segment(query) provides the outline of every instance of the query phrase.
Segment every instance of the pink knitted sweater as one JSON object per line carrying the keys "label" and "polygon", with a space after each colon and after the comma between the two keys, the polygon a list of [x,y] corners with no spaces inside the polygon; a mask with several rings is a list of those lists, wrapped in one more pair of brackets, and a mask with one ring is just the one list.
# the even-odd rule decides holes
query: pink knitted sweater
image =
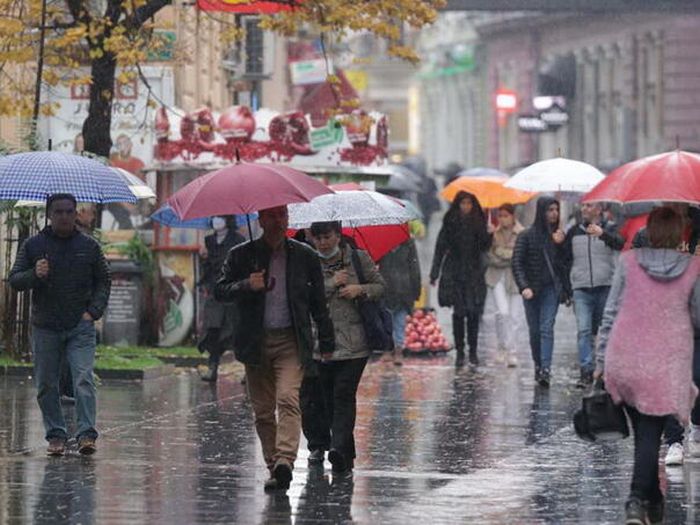
{"label": "pink knitted sweater", "polygon": [[689,304],[693,288],[700,271],[700,258],[694,258],[684,273],[676,279],[665,281],[657,280],[648,275],[635,258],[634,251],[628,251],[621,256],[619,263],[625,265],[626,279],[619,311],[612,327],[605,357],[605,378],[606,389],[617,403],[623,402],[634,407],[643,414],[659,416],[672,414],[686,423],[697,392],[692,380],[693,333]]}

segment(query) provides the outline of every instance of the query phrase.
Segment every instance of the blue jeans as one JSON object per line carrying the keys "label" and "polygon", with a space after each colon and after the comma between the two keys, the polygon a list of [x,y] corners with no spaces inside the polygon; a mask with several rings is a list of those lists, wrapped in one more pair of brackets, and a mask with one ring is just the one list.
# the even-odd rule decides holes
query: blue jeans
{"label": "blue jeans", "polygon": [[397,348],[404,348],[406,317],[410,313],[404,309],[389,309],[392,315],[393,327],[393,336],[396,349]]}
{"label": "blue jeans", "polygon": [[95,429],[96,413],[96,390],[93,377],[96,341],[94,322],[81,320],[77,326],[68,330],[57,331],[34,326],[32,336],[33,355],[37,398],[42,414],[47,440],[54,438],[67,439],[68,435],[60,401],[59,382],[62,355],[67,360],[72,376],[76,402],[75,406],[78,426],[76,438],[87,437],[95,439],[98,435]]}
{"label": "blue jeans", "polygon": [[611,287],[605,286],[598,287],[579,289],[574,290],[573,295],[574,310],[577,324],[577,340],[580,368],[586,372],[592,372],[595,367],[593,357],[593,338],[596,336],[601,323],[606,301]]}
{"label": "blue jeans", "polygon": [[554,285],[549,285],[536,292],[533,298],[529,300],[524,300],[524,305],[529,332],[529,336],[532,355],[536,368],[547,369],[551,368],[554,340],[554,325],[559,303],[558,291]]}

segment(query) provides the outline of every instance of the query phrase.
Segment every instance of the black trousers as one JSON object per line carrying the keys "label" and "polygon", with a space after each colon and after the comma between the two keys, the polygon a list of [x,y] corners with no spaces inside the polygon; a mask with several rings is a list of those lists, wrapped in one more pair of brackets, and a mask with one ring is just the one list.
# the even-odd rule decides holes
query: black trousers
{"label": "black trousers", "polygon": [[310,451],[317,450],[329,450],[331,445],[330,430],[330,423],[327,416],[325,406],[325,402],[321,385],[321,379],[319,375],[304,376],[300,391],[300,404],[302,419],[302,429]]}
{"label": "black trousers", "polygon": [[221,328],[209,328],[206,332],[203,338],[198,345],[199,352],[203,352],[205,351],[209,353],[209,363],[213,365],[219,365],[222,356],[226,349],[224,344],[220,341]]}
{"label": "black trousers", "polygon": [[631,486],[630,497],[653,503],[659,502],[662,498],[659,482],[658,461],[662,435],[667,416],[652,416],[639,413],[634,407],[624,406],[631,421],[634,432],[634,466]]}
{"label": "black trousers", "polygon": [[326,362],[319,365],[321,386],[325,403],[326,420],[330,425],[330,448],[338,450],[351,465],[356,455],[354,436],[354,430],[356,419],[356,397],[358,386],[368,359],[368,357],[361,358]]}
{"label": "black trousers", "polygon": [[476,354],[477,349],[480,318],[480,313],[469,313],[465,316],[458,315],[453,313],[452,317],[453,327],[453,334],[456,348],[458,352],[463,352],[465,347],[465,319],[467,330],[467,344],[471,353]]}

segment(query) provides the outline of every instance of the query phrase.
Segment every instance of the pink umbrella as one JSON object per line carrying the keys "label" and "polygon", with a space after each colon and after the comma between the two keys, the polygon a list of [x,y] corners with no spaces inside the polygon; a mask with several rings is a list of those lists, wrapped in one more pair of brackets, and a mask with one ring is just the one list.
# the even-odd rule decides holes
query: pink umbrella
{"label": "pink umbrella", "polygon": [[293,203],[307,202],[318,196],[334,192],[330,188],[300,171],[281,164],[254,164],[241,163],[231,165],[198,178],[186,185],[171,196],[167,201],[181,220],[187,220],[218,215],[247,214],[257,211]]}

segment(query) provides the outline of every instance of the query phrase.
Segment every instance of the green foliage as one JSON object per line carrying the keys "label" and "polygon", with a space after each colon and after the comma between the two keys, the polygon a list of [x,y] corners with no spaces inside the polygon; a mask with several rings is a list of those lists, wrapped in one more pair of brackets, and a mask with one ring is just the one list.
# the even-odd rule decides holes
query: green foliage
{"label": "green foliage", "polygon": [[[127,242],[107,244],[103,246],[107,250],[112,249],[116,250],[119,254],[127,256],[130,259],[139,263],[143,272],[144,281],[148,286],[153,283],[155,269],[155,265],[153,253],[150,248],[136,232],[133,237]],[[97,236],[98,240],[101,240],[101,236]]]}

